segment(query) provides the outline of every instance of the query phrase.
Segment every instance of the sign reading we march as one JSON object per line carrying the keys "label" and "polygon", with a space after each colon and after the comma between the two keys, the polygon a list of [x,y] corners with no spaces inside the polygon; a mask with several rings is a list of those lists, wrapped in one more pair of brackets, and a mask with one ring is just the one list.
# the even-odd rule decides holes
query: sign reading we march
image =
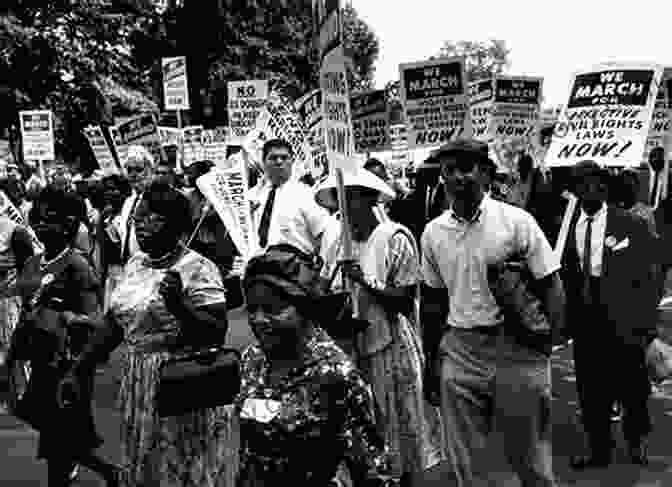
{"label": "sign reading we march", "polygon": [[591,159],[599,164],[609,166],[640,166],[663,70],[660,65],[636,63],[608,63],[578,72],[572,81],[568,103],[557,124],[546,158],[546,166],[571,166],[584,159]]}
{"label": "sign reading we march", "polygon": [[464,70],[464,62],[462,58],[448,58],[400,65],[401,93],[408,129],[408,141],[410,149],[439,146],[459,136],[471,137],[470,108],[467,93],[467,85]]}

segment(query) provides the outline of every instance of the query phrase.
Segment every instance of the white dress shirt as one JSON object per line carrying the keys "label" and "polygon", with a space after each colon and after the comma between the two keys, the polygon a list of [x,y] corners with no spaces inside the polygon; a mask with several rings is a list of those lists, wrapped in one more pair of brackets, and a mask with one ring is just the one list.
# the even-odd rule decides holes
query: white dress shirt
{"label": "white dress shirt", "polygon": [[135,228],[131,221],[130,225],[128,220],[132,217],[131,213],[137,206],[136,201],[141,195],[134,190],[131,195],[124,201],[120,214],[120,218],[116,222],[118,226],[118,232],[120,237],[121,253],[124,256],[124,246],[127,240],[127,230],[130,231],[130,235],[128,239],[128,252],[127,254],[129,258],[140,250],[135,235]]}
{"label": "white dress shirt", "polygon": [[[590,275],[594,277],[599,277],[602,275],[603,253],[607,219],[607,206],[605,202],[593,217],[591,232],[591,266]],[[576,244],[581,267],[583,270],[584,256],[584,248],[587,225],[588,216],[582,208],[579,218],[576,225]]]}
{"label": "white dress shirt", "polygon": [[[316,203],[312,189],[308,186],[297,181],[289,180],[277,188],[272,209],[268,233],[268,240],[266,248],[257,250],[262,251],[269,246],[283,243],[292,245],[307,253],[318,253],[322,236],[331,217],[327,211]],[[248,197],[251,203],[253,227],[258,234],[263,212],[272,186],[265,178],[248,192]]]}

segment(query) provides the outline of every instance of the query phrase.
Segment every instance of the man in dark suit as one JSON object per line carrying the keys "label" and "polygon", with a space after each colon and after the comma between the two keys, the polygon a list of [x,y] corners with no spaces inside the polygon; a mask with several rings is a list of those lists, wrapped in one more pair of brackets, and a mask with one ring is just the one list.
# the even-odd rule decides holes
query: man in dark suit
{"label": "man in dark suit", "polygon": [[583,423],[590,449],[589,455],[572,458],[572,466],[577,469],[606,467],[610,464],[613,445],[610,420],[613,404],[617,401],[624,407],[623,429],[631,462],[642,465],[646,464],[645,439],[651,429],[647,403],[651,390],[645,363],[645,349],[655,336],[657,297],[655,286],[656,243],[644,222],[618,208],[606,205],[608,174],[593,161],[583,161],[575,167],[575,189],[579,202],[572,217],[562,258],[563,279],[567,292],[567,321],[574,344],[574,355],[578,394]]}

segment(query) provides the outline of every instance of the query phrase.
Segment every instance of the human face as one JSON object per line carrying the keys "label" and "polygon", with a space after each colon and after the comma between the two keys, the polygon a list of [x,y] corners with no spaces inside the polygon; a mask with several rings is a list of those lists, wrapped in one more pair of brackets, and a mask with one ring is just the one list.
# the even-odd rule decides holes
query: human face
{"label": "human face", "polygon": [[467,154],[449,154],[441,157],[441,176],[444,182],[447,192],[453,195],[455,199],[466,201],[477,200],[483,192],[483,188],[482,184],[486,177],[482,172],[474,156]]}
{"label": "human face", "polygon": [[143,200],[139,203],[134,215],[134,222],[137,242],[142,251],[152,256],[157,256],[164,255],[176,248],[180,236],[175,232],[170,224],[167,217],[152,211],[149,206],[148,202]]}
{"label": "human face", "polygon": [[30,213],[30,222],[39,240],[44,244],[47,254],[52,254],[61,250],[66,247],[68,238],[68,226],[75,224],[69,219],[63,217],[57,208],[53,208],[45,204],[37,204],[32,209]]}
{"label": "human face", "polygon": [[143,191],[148,174],[148,166],[145,161],[137,159],[129,159],[125,167],[127,173],[129,185],[137,192]]}
{"label": "human face", "polygon": [[285,296],[273,287],[262,283],[256,283],[249,288],[246,293],[246,298],[249,324],[253,332],[264,352],[271,354],[283,351],[295,351],[306,329],[306,322],[295,306],[287,300]]}
{"label": "human face", "polygon": [[154,181],[169,185],[174,186],[175,182],[175,176],[174,171],[170,167],[159,165],[154,170]]}
{"label": "human face", "polygon": [[606,200],[607,194],[607,186],[602,177],[595,174],[590,174],[584,176],[579,179],[576,185],[576,192],[577,196],[581,202],[582,207],[586,213],[591,214],[596,213]]}
{"label": "human face", "polygon": [[264,160],[264,171],[273,185],[280,185],[287,181],[291,175],[293,159],[288,149],[281,147],[276,147],[271,149]]}

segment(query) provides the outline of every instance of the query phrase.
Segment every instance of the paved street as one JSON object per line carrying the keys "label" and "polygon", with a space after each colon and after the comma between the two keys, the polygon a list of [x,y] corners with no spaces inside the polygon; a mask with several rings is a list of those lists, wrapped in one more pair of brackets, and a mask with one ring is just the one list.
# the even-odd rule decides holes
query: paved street
{"label": "paved street", "polygon": [[[582,443],[575,420],[576,400],[574,389],[574,378],[569,358],[570,352],[566,350],[554,357],[554,383],[556,398],[554,402],[554,441],[555,469],[559,476],[561,487],[672,487],[672,394],[672,382],[666,384],[664,388],[652,398],[651,407],[655,423],[655,431],[651,438],[650,452],[651,464],[647,469],[639,469],[626,463],[623,450],[618,452],[616,464],[607,471],[577,474],[569,471],[567,459]],[[36,434],[7,415],[0,415],[0,487],[37,487],[46,485],[46,467],[34,459]],[[116,388],[115,375],[119,372],[113,361],[106,371],[98,376],[98,385],[95,403],[99,431],[106,440],[100,452],[118,462],[119,428],[119,416],[114,407]],[[484,463],[490,473],[479,486],[518,487],[518,483],[509,472],[495,436],[491,446],[484,454]],[[243,314],[239,310],[231,313],[230,342],[236,346],[243,346],[252,339]],[[447,487],[451,485],[442,469],[428,473],[425,485]],[[77,485],[84,487],[95,487],[99,484],[94,476],[85,471]],[[622,438],[616,424],[617,438]]]}

